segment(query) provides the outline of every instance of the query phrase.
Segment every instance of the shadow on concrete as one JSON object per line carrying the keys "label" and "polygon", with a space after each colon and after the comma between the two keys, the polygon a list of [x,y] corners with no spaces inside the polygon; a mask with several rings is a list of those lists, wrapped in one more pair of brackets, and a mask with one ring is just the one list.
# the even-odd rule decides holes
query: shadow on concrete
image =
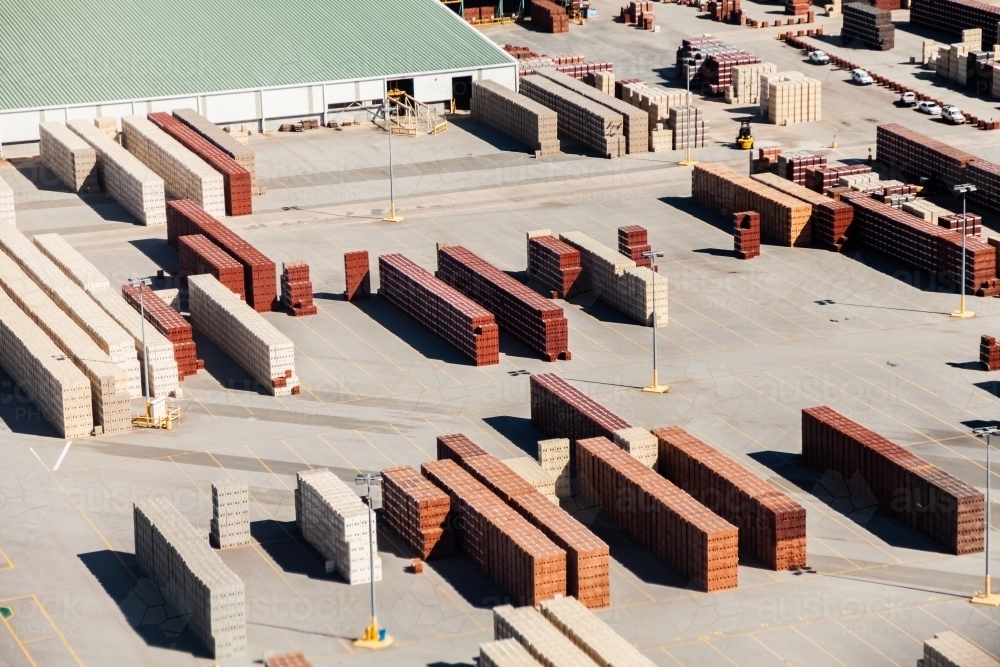
{"label": "shadow on concrete", "polygon": [[321,554],[303,538],[295,521],[278,521],[269,519],[249,523],[251,535],[284,573],[304,575],[312,579],[339,580],[339,575],[325,572],[325,560]]}
{"label": "shadow on concrete", "polygon": [[432,560],[424,566],[430,568],[455,589],[458,594],[468,603],[474,607],[481,609],[491,609],[496,606],[507,604],[520,606],[517,600],[512,598],[464,554],[459,553],[454,556]]}
{"label": "shadow on concrete", "polygon": [[950,367],[965,370],[973,370],[983,372],[982,364],[978,361],[968,361],[966,362],[945,362]]}
{"label": "shadow on concrete", "polygon": [[735,256],[735,252],[731,250],[716,248],[703,248],[699,249],[693,249],[692,252],[697,253],[706,254],[714,256],[722,256],[731,257]]}
{"label": "shadow on concrete", "polygon": [[377,323],[395,335],[416,351],[427,358],[439,360],[448,363],[464,365],[471,365],[471,361],[467,359],[445,343],[438,339],[377,296],[370,299],[354,302],[356,307]]}
{"label": "shadow on concrete", "polygon": [[610,555],[613,560],[627,569],[644,582],[650,584],[682,589],[690,587],[690,579],[681,573],[673,569],[655,554],[643,546],[634,538],[607,518],[599,514],[582,517],[579,511],[573,514],[599,538],[609,546]]}
{"label": "shadow on concrete", "polygon": [[994,380],[987,380],[982,382],[974,383],[974,386],[988,393],[997,398],[1000,398],[1000,381]]}
{"label": "shadow on concrete", "polygon": [[932,292],[946,294],[957,294],[958,283],[946,274],[934,274],[914,268],[895,259],[873,250],[866,248],[855,248],[842,254],[870,268],[925,292]]}
{"label": "shadow on concrete", "polygon": [[537,458],[538,449],[537,442],[547,438],[533,427],[529,418],[504,415],[499,416],[486,417],[482,420],[499,434],[514,444],[523,451],[526,456]]}
{"label": "shadow on concrete", "polygon": [[[13,378],[4,369],[0,367],[0,420],[12,433],[45,437],[60,438],[60,434],[42,416],[37,407]],[[0,425],[0,433],[4,430]]]}
{"label": "shadow on concrete", "polygon": [[142,573],[136,564],[134,554],[107,550],[78,554],[80,560],[119,607],[128,622],[148,646],[169,649],[192,654],[196,658],[212,659],[207,648],[198,641],[187,628],[190,612],[179,607],[167,598],[164,591]]}
{"label": "shadow on concrete", "polygon": [[334,301],[346,301],[346,297],[344,293],[317,292],[313,294],[314,301],[316,299]]}
{"label": "shadow on concrete", "polygon": [[255,392],[260,395],[272,396],[270,389],[261,385],[245,370],[241,367],[201,332],[195,327],[193,334],[198,358],[204,361],[204,371],[213,377],[224,387],[231,391]]}
{"label": "shadow on concrete", "polygon": [[580,307],[582,311],[600,321],[606,323],[642,326],[626,315],[616,310],[598,298],[600,290],[589,290],[584,292],[579,292],[566,301]]}
{"label": "shadow on concrete", "polygon": [[143,238],[130,240],[130,244],[149,258],[158,266],[169,274],[176,275],[179,271],[179,259],[178,252],[169,246],[165,238]]}
{"label": "shadow on concrete", "polygon": [[450,114],[446,117],[449,123],[491,145],[499,150],[534,155],[534,150],[522,144],[483,124],[476,121],[469,115]]}
{"label": "shadow on concrete", "polygon": [[10,158],[8,161],[20,174],[34,185],[38,190],[45,191],[72,193],[71,189],[67,186],[50,170],[43,164],[40,156],[30,156],[32,157]]}

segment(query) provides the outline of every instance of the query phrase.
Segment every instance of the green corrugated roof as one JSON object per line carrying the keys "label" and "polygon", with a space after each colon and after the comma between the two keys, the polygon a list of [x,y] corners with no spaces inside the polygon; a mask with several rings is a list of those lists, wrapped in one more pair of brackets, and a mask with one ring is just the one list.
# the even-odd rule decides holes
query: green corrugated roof
{"label": "green corrugated roof", "polygon": [[0,0],[0,109],[30,108],[161,97],[490,66],[510,62],[510,58],[436,0],[43,0]]}

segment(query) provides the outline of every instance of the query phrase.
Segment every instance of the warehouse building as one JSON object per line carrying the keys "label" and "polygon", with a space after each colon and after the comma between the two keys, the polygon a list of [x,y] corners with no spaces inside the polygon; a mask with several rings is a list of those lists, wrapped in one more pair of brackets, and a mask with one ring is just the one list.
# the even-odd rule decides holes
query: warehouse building
{"label": "warehouse building", "polygon": [[4,74],[0,92],[0,144],[37,141],[39,122],[121,116],[192,107],[217,124],[246,123],[269,130],[293,119],[316,118],[324,123],[348,115],[359,115],[382,102],[387,89],[402,89],[421,102],[467,104],[473,80],[492,80],[515,89],[517,62],[438,0],[395,0],[384,5],[356,0],[181,0],[168,3],[128,0],[18,0],[6,5],[0,27],[0,69]]}

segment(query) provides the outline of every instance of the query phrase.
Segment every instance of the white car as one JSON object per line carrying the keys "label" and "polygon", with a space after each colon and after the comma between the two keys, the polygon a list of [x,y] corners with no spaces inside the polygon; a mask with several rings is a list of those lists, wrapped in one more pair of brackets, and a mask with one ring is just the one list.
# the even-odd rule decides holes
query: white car
{"label": "white car", "polygon": [[860,85],[869,85],[873,84],[874,80],[865,70],[860,69],[856,69],[851,72],[852,81]]}
{"label": "white car", "polygon": [[901,96],[900,101],[903,105],[908,106],[915,106],[918,102],[916,94],[913,92],[904,92]]}
{"label": "white car", "polygon": [[944,105],[941,109],[941,115],[943,119],[953,124],[962,124],[968,121],[959,108],[952,105]]}
{"label": "white car", "polygon": [[809,59],[811,63],[818,64],[828,64],[830,60],[829,56],[824,52],[820,50],[809,52]]}
{"label": "white car", "polygon": [[917,106],[918,111],[930,115],[941,115],[942,111],[941,107],[932,101],[926,100],[920,102]]}

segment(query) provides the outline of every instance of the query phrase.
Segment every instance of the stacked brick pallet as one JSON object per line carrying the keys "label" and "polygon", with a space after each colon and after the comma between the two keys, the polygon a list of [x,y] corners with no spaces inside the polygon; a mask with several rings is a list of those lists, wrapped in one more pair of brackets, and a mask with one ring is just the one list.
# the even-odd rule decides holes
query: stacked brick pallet
{"label": "stacked brick pallet", "polygon": [[310,271],[308,263],[302,260],[288,262],[284,262],[282,266],[281,287],[281,302],[293,316],[305,316],[317,314],[318,310],[313,301],[313,288],[310,276]]}
{"label": "stacked brick pallet", "polygon": [[982,217],[974,214],[967,213],[963,218],[963,214],[951,214],[939,216],[937,220],[938,225],[949,230],[961,232],[971,236],[977,236],[981,235],[982,229]]}
{"label": "stacked brick pallet", "polygon": [[438,268],[437,277],[493,313],[500,328],[549,361],[571,358],[568,343],[568,324],[562,309],[468,250],[461,246],[439,246],[437,254]]}
{"label": "stacked brick pallet", "polygon": [[653,12],[652,2],[645,0],[632,0],[628,6],[621,7],[620,15],[625,23],[631,24],[635,24],[639,22],[639,18],[644,14]]}
{"label": "stacked brick pallet", "polygon": [[758,149],[758,159],[753,161],[752,166],[752,173],[756,174],[763,173],[769,173],[776,167],[778,158],[782,152],[781,147],[762,147]]}
{"label": "stacked brick pallet", "polygon": [[708,128],[708,124],[704,120],[702,108],[694,105],[683,105],[669,108],[668,126],[672,131],[673,150],[680,150],[690,148],[700,148],[705,146]]}
{"label": "stacked brick pallet", "polygon": [[[626,102],[647,112],[649,119],[651,146],[656,142],[657,138],[663,136],[655,133],[665,132],[668,127],[670,108],[685,105],[687,101],[687,93],[683,90],[671,89],[656,85],[651,85],[636,79],[616,81],[616,96]],[[669,138],[670,132],[665,134]]]}
{"label": "stacked brick pallet", "polygon": [[658,472],[739,529],[740,551],[755,557],[771,569],[782,570],[806,566],[806,512],[802,506],[728,457],[678,427],[653,430],[659,442]]}
{"label": "stacked brick pallet", "polygon": [[515,638],[490,641],[479,646],[479,667],[543,667]]}
{"label": "stacked brick pallet", "polygon": [[126,283],[121,289],[123,298],[136,312],[140,312],[140,305],[147,321],[172,344],[174,358],[178,371],[178,379],[182,380],[189,375],[194,375],[205,364],[197,358],[196,346],[193,340],[193,328],[182,316],[148,288],[143,289],[140,302],[140,290]]}
{"label": "stacked brick pallet", "polygon": [[729,87],[733,85],[733,69],[737,66],[748,66],[762,63],[760,59],[752,54],[744,51],[735,51],[728,53],[711,54],[707,57],[702,68],[702,90],[707,94],[713,96],[724,94]]}
{"label": "stacked brick pallet", "polygon": [[979,27],[982,31],[982,48],[989,49],[998,42],[998,22],[1000,22],[1000,7],[975,0],[912,0],[910,10],[910,23],[946,33],[960,39],[964,30]]}
{"label": "stacked brick pallet", "polygon": [[760,215],[754,211],[734,212],[734,252],[736,257],[740,259],[751,259],[760,255]]}
{"label": "stacked brick pallet", "polygon": [[144,365],[142,376],[148,373],[150,386],[148,390],[151,397],[178,395],[178,369],[174,359],[173,346],[151,326],[144,332],[139,314],[125,302],[120,293],[110,287],[110,283],[94,266],[57,234],[44,234],[33,237],[34,242],[41,252],[65,273],[67,277],[85,291],[107,315],[111,317],[132,339],[139,363]]}
{"label": "stacked brick pallet", "polygon": [[727,92],[726,102],[736,104],[759,105],[761,90],[761,75],[774,73],[778,70],[774,64],[758,62],[754,64],[736,65],[732,67],[731,92]]}
{"label": "stacked brick pallet", "polygon": [[807,151],[795,151],[779,154],[775,173],[785,179],[799,185],[805,185],[806,174],[808,170],[825,169],[827,165],[827,157],[822,155],[816,155]]}
{"label": "stacked brick pallet", "polygon": [[761,84],[760,114],[773,124],[784,125],[822,120],[822,82],[797,72],[776,72],[761,75]]}
{"label": "stacked brick pallet", "polygon": [[[637,267],[634,261],[624,257],[613,249],[580,232],[570,232],[559,236],[561,240],[580,251],[582,270],[580,281],[581,289],[598,289],[600,300],[645,326],[666,326],[668,322],[668,286],[666,277],[643,267]],[[655,311],[656,323],[652,320]]]}
{"label": "stacked brick pallet", "polygon": [[256,183],[255,156],[254,151],[248,148],[203,116],[191,109],[173,110],[173,115],[232,158],[251,174],[251,184],[254,189],[253,194],[262,194]]}
{"label": "stacked brick pallet", "polygon": [[554,475],[543,468],[536,460],[529,457],[519,457],[500,461],[538,492],[558,505],[559,498],[556,494],[555,487],[556,479]]}
{"label": "stacked brick pallet", "polygon": [[569,18],[566,9],[548,0],[533,0],[531,7],[531,13],[532,25],[537,27],[541,31],[552,33],[564,33],[569,31]]}
{"label": "stacked brick pallet", "polygon": [[620,526],[669,565],[690,579],[693,585],[706,592],[735,588],[738,582],[738,531],[736,527],[713,513],[685,492],[650,469],[642,465],[606,439],[599,437],[577,440],[574,445],[577,475],[583,499],[598,506],[603,514]]}
{"label": "stacked brick pallet", "polygon": [[125,372],[127,380],[127,390],[134,399],[142,394],[139,364],[132,338],[50,259],[19,231],[12,227],[0,227],[0,246],[37,285],[50,298],[81,328],[107,357]]}
{"label": "stacked brick pallet", "polygon": [[97,155],[95,150],[79,136],[70,131],[62,122],[47,122],[39,124],[39,149],[43,164],[59,178],[72,191],[78,193],[95,193],[100,191],[97,168]]}
{"label": "stacked brick pallet", "polygon": [[372,583],[372,562],[374,562],[374,581],[382,581],[382,561],[377,552],[377,534],[375,514],[353,490],[326,468],[297,472],[297,487],[295,491],[296,522],[302,536],[326,559],[326,572],[336,571],[351,585]]}
{"label": "stacked brick pallet", "polygon": [[1000,369],[1000,345],[993,336],[981,335],[980,354],[980,363],[984,371],[991,371]]}
{"label": "stacked brick pallet", "polygon": [[567,594],[575,596],[585,605],[592,608],[605,607],[610,604],[609,547],[569,514],[541,493],[512,469],[480,448],[462,434],[438,436],[437,443],[438,459],[447,459],[455,462],[565,551],[566,575],[565,586]]}
{"label": "stacked brick pallet", "polygon": [[118,128],[118,120],[114,117],[98,117],[93,119],[93,124],[99,131],[103,133],[111,139],[117,142],[119,133]]}
{"label": "stacked brick pallet", "polygon": [[712,0],[708,6],[709,12],[712,16],[713,20],[720,22],[733,23],[739,24],[742,16],[741,11],[741,4],[740,0]]}
{"label": "stacked brick pallet", "polygon": [[534,76],[520,78],[520,90],[522,94],[557,113],[558,119],[558,134],[572,139],[608,158],[620,157],[626,154],[627,141],[624,135],[624,122],[622,114],[616,112],[548,79]]}
{"label": "stacked brick pallet", "polygon": [[519,62],[519,77],[525,77],[534,73],[534,68],[543,67],[549,67],[577,79],[583,80],[590,76],[600,72],[608,73],[613,72],[613,63],[605,61],[587,62],[575,62],[568,64],[558,64],[561,58],[545,56],[536,60],[526,60]]}
{"label": "stacked brick pallet", "polygon": [[807,0],[785,0],[785,13],[791,15],[804,15],[809,13],[812,3]]}
{"label": "stacked brick pallet", "polygon": [[822,193],[827,189],[838,185],[841,177],[861,174],[872,173],[872,168],[867,165],[833,165],[822,168],[806,168],[805,174],[804,186],[818,193]]}
{"label": "stacked brick pallet", "polygon": [[249,544],[251,540],[248,485],[246,481],[230,479],[220,482],[213,482],[211,486],[212,490],[213,516],[210,522],[210,542],[213,547],[221,549]]}
{"label": "stacked brick pallet", "polygon": [[454,528],[448,523],[451,498],[410,466],[399,466],[382,470],[383,517],[389,527],[423,560],[449,556],[455,552]]}
{"label": "stacked brick pallet", "polygon": [[224,251],[201,234],[192,234],[179,237],[178,244],[180,271],[182,276],[208,274],[214,277],[227,288],[231,290],[242,299],[246,298],[243,266]]}
{"label": "stacked brick pallet", "polygon": [[193,324],[248,373],[267,391],[277,396],[299,394],[299,381],[295,373],[294,347],[291,341],[211,275],[197,275],[188,277],[190,311]]}
{"label": "stacked brick pallet", "polygon": [[775,174],[756,174],[751,177],[757,181],[811,205],[812,213],[809,223],[813,245],[839,253],[847,239],[850,226],[853,220],[854,210],[849,204],[831,199]]}
{"label": "stacked brick pallet", "polygon": [[576,283],[582,271],[580,260],[580,251],[552,236],[550,230],[527,231],[527,275],[529,279],[536,280],[541,284],[545,292],[550,292],[553,298],[568,298],[576,292]]}
{"label": "stacked brick pallet", "polygon": [[982,551],[984,547],[985,496],[974,488],[917,456],[908,450],[884,438],[826,406],[819,406],[802,410],[802,456],[805,464],[819,471],[834,470],[849,480],[859,473],[882,509],[899,520],[937,542],[952,554],[964,554]]}
{"label": "stacked brick pallet", "polygon": [[49,296],[44,293],[7,254],[0,253],[0,286],[21,309],[30,317],[89,380],[93,407],[95,433],[113,434],[131,431],[131,409],[127,375]]}
{"label": "stacked brick pallet", "polygon": [[13,190],[4,179],[0,176],[0,224],[15,226],[15,212],[14,195]]}
{"label": "stacked brick pallet", "polygon": [[529,607],[514,608],[508,604],[493,608],[494,626],[494,636],[496,640],[515,640],[539,663],[548,667],[598,667],[598,663],[593,660],[552,624],[547,621],[535,608]]}
{"label": "stacked brick pallet", "polygon": [[654,663],[620,635],[610,626],[577,600],[572,597],[544,601],[540,606],[541,615],[553,625],[599,665],[638,667],[654,667]]}
{"label": "stacked brick pallet", "polygon": [[249,171],[224,152],[180,120],[164,112],[149,114],[147,119],[201,159],[223,177],[225,215],[230,216],[248,215],[252,213],[252,179]]}
{"label": "stacked brick pallet", "polygon": [[[933,274],[944,273],[958,279],[962,271],[962,232],[951,231],[879,202],[864,193],[845,194],[841,198],[854,207],[854,220],[851,226],[853,239],[910,265]],[[997,277],[997,248],[971,235],[965,242],[966,292],[982,296],[1000,295],[1000,281]]]}
{"label": "stacked brick pallet", "polygon": [[79,136],[95,150],[100,181],[105,191],[143,224],[147,226],[166,224],[164,181],[160,177],[92,123],[82,120],[69,120],[66,124],[69,129]]}
{"label": "stacked brick pallet", "polygon": [[37,408],[40,414],[62,438],[77,438],[91,435],[94,427],[90,383],[87,378],[49,337],[4,291],[0,288],[0,364]]}
{"label": "stacked brick pallet", "polygon": [[457,542],[466,555],[519,604],[534,605],[543,600],[566,594],[566,553],[535,527],[452,460],[430,461],[422,464],[422,474],[451,497],[449,524],[455,526]]}
{"label": "stacked brick pallet", "polygon": [[381,298],[479,366],[499,363],[499,330],[493,314],[400,254],[390,254],[379,256],[380,286],[378,293]]}
{"label": "stacked brick pallet", "polygon": [[925,640],[923,646],[923,659],[920,663],[921,667],[1000,667],[1000,660],[985,652],[977,646],[953,631],[936,632],[934,638]]}
{"label": "stacked brick pallet", "polygon": [[843,5],[843,23],[841,31],[841,38],[846,46],[859,43],[870,49],[884,51],[894,49],[894,33],[895,29],[890,11],[859,2],[853,2]]}
{"label": "stacked brick pallet", "polygon": [[616,113],[621,115],[623,122],[623,133],[626,138],[626,150],[628,154],[648,153],[649,137],[648,114],[630,104],[574,78],[550,68],[541,68],[536,70],[534,76],[541,77],[558,84],[571,91]]}
{"label": "stacked brick pallet", "polygon": [[702,81],[702,69],[706,58],[713,54],[740,52],[739,48],[725,43],[717,38],[709,36],[683,38],[681,46],[676,50],[675,71],[683,81],[689,79],[691,90],[697,90]]}
{"label": "stacked brick pallet", "polygon": [[246,617],[244,584],[211,549],[203,537],[165,497],[159,496],[136,503],[133,507],[134,537],[136,562],[144,573],[164,589],[178,606],[190,615],[184,627],[206,646],[215,659],[230,658],[246,651]]}
{"label": "stacked brick pallet", "polygon": [[190,199],[212,216],[221,217],[225,215],[225,194],[223,177],[197,156],[142,116],[123,116],[122,121],[122,145],[163,179],[166,190],[170,195],[178,199]]}
{"label": "stacked brick pallet", "polygon": [[594,72],[589,74],[585,79],[588,85],[591,85],[597,89],[608,95],[615,96],[614,76],[614,72]]}
{"label": "stacked brick pallet", "polygon": [[370,298],[371,291],[370,282],[370,262],[367,250],[347,252],[344,256],[345,270],[345,300],[350,301]]}
{"label": "stacked brick pallet", "polygon": [[567,498],[572,495],[571,482],[570,454],[571,450],[569,438],[556,438],[539,441],[537,454],[539,466],[554,478],[554,493],[558,499]]}
{"label": "stacked brick pallet", "polygon": [[277,304],[277,276],[275,263],[269,259],[253,246],[190,200],[170,201],[167,206],[168,244],[175,249],[179,249],[178,238],[185,235],[202,234],[241,264],[244,268],[246,302],[257,312],[270,312]]}
{"label": "stacked brick pallet", "polygon": [[637,266],[652,268],[652,258],[644,257],[644,253],[651,251],[651,246],[648,242],[648,233],[646,229],[638,225],[629,225],[618,228],[618,247],[619,253],[633,260]]}
{"label": "stacked brick pallet", "polygon": [[792,197],[718,164],[703,163],[695,166],[692,175],[692,197],[698,204],[727,216],[739,211],[756,211],[760,216],[762,234],[765,238],[785,246],[804,246],[810,243],[812,234],[809,222],[812,215],[812,206]]}
{"label": "stacked brick pallet", "polygon": [[529,147],[539,157],[560,152],[560,143],[558,139],[558,121],[556,113],[548,108],[493,81],[484,80],[474,82],[472,87],[471,114],[474,119]]}

